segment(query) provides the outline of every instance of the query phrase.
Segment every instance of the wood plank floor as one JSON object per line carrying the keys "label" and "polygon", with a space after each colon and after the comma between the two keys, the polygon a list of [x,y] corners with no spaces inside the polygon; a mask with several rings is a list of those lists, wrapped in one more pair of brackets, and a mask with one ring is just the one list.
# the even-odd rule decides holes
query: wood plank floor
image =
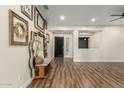
{"label": "wood plank floor", "polygon": [[30,88],[120,88],[124,87],[124,63],[113,63],[95,62],[89,63],[91,62],[80,63],[82,62],[75,63],[71,60],[73,59],[67,59],[57,58],[53,60],[52,63],[53,68],[51,69],[49,73],[48,78],[44,79],[37,79],[33,80],[31,84],[27,87]]}

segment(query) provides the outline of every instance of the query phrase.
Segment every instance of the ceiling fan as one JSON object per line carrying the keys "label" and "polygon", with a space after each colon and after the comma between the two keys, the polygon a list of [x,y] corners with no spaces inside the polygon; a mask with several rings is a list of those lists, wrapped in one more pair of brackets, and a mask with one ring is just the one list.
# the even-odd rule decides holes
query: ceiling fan
{"label": "ceiling fan", "polygon": [[116,20],[124,18],[124,12],[120,15],[116,14],[118,15],[109,15],[112,16],[118,16],[119,18],[114,19],[109,22],[112,22]]}

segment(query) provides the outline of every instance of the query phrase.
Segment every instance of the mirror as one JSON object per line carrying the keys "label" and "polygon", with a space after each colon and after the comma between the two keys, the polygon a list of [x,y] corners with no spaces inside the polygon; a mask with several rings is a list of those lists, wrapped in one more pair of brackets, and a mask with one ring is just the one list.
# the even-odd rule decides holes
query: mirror
{"label": "mirror", "polygon": [[42,33],[38,31],[39,32],[35,32],[31,31],[31,38],[30,36],[31,40],[30,38],[29,49],[29,65],[31,72],[31,77],[35,76],[34,75],[34,67],[36,63],[35,62],[36,58],[39,57],[43,59],[44,59],[44,39],[45,39],[43,34]]}

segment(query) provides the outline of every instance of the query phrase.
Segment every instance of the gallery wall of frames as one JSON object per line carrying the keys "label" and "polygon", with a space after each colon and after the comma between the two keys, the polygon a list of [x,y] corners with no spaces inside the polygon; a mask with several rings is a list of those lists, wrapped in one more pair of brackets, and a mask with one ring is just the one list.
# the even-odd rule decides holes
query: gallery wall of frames
{"label": "gallery wall of frames", "polygon": [[29,82],[33,79],[32,75],[34,71],[34,62],[36,58],[38,59],[39,57],[43,59],[44,62],[49,62],[53,58],[52,47],[53,46],[52,39],[53,35],[52,34],[48,29],[48,20],[47,20],[45,15],[43,14],[45,13],[42,7],[40,5],[40,7],[36,5],[1,5],[0,8],[0,40],[1,44],[0,49],[0,72],[1,76],[0,81],[0,87],[24,87],[28,84],[26,83]]}
{"label": "gallery wall of frames", "polygon": [[[25,15],[26,17],[32,21],[34,20],[34,26],[37,30],[38,31],[34,31],[32,28],[32,31],[29,31],[29,25],[27,20],[26,20],[18,14],[12,10],[10,8],[9,11],[9,42],[11,46],[28,46],[29,50],[29,66],[31,70],[32,70],[35,58],[39,57],[43,59],[46,58],[47,58],[47,46],[49,42],[50,38],[49,34],[44,32],[46,31],[44,30],[47,30],[47,21],[35,6],[31,5],[22,5],[20,6],[21,10],[21,13]],[[29,40],[29,36],[30,34],[30,38]],[[32,72],[31,75],[32,77]]]}

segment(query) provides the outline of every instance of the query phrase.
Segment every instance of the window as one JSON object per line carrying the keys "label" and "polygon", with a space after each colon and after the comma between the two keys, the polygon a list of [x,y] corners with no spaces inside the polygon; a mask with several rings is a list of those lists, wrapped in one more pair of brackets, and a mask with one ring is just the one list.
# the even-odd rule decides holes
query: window
{"label": "window", "polygon": [[89,48],[88,44],[89,42],[89,37],[79,37],[78,40],[78,48]]}

